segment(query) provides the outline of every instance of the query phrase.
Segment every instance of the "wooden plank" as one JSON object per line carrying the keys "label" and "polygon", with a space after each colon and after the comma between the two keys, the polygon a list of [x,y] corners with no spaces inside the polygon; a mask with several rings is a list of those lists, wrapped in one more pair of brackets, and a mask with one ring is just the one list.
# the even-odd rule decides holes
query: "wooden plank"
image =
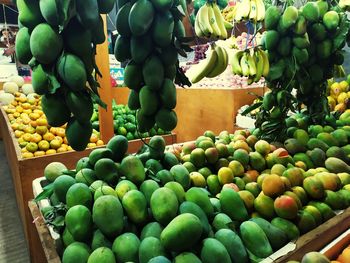
{"label": "wooden plank", "polygon": [[[29,209],[33,220],[35,225],[36,233],[37,235],[40,239],[41,246],[45,254],[45,257],[46,261],[44,262],[56,263],[60,263],[61,261],[59,256],[57,253],[55,245],[48,229],[36,203],[32,201],[29,201],[28,204]],[[43,262],[45,261],[40,261]]]}
{"label": "wooden plank", "polygon": [[114,87],[116,88],[112,88],[112,96],[116,101],[117,104],[122,104],[127,105],[128,101],[128,97],[129,93],[130,90],[126,87]]}
{"label": "wooden plank", "polygon": [[345,231],[350,228],[350,208],[347,208],[343,213],[336,216],[327,221],[313,230],[309,232],[302,236],[297,240],[295,249],[284,256],[274,261],[276,263],[288,262],[290,260],[295,260],[300,261],[305,254],[312,251],[319,251],[326,245]]}
{"label": "wooden plank", "polygon": [[252,103],[255,98],[256,97],[247,93],[249,92],[253,92],[259,95],[263,95],[263,88],[231,89],[177,89],[177,105],[175,110],[178,117],[178,124],[174,131],[177,135],[177,140],[181,142],[192,140],[203,134],[204,130],[211,130],[216,134],[224,130],[231,132],[234,132],[234,122],[238,109],[243,105]]}
{"label": "wooden plank", "polygon": [[110,76],[110,72],[109,61],[107,33],[106,15],[102,15],[104,26],[104,31],[106,38],[105,42],[103,44],[97,45],[96,63],[103,77],[96,77],[101,87],[99,91],[101,98],[107,105],[107,110],[103,109],[104,108],[99,107],[99,118],[100,126],[101,138],[104,142],[108,142],[110,138],[112,138],[114,134],[113,126],[112,105],[112,94],[111,89],[112,91]]}

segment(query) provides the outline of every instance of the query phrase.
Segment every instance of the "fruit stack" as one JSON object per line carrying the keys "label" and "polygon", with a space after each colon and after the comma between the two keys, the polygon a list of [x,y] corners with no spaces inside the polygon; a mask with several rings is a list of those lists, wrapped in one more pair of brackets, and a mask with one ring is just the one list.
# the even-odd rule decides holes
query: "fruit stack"
{"label": "fruit stack", "polygon": [[[47,119],[42,109],[40,96],[36,95],[29,95],[25,96],[25,94],[20,92],[16,92],[13,94],[14,100],[8,105],[4,105],[3,108],[7,115],[13,132],[21,149],[23,159],[26,158],[36,157],[69,151],[73,148],[70,146],[66,136],[66,124],[59,127],[51,127],[48,123]],[[99,133],[94,129],[90,137],[87,146],[89,148],[104,145],[103,141],[99,137]]]}
{"label": "fruit stack", "polygon": [[[114,133],[117,135],[121,135],[125,136],[128,140],[132,140],[142,138],[144,138],[156,135],[162,135],[167,134],[166,132],[156,126],[152,127],[149,132],[143,133],[140,134],[137,130],[136,115],[136,111],[130,110],[128,106],[123,104],[117,105],[113,99],[112,107],[113,115],[113,121]],[[94,112],[91,120],[92,122],[93,129],[99,131],[99,121],[98,108],[95,103]]]}
{"label": "fruit stack", "polygon": [[328,98],[327,96],[329,106],[331,111],[336,111],[342,113],[349,108],[349,100],[350,96],[349,89],[349,77],[348,75],[348,81],[343,80],[344,81],[338,82],[332,82],[334,83],[329,82],[328,91]]}
{"label": "fruit stack", "polygon": [[42,106],[50,126],[60,126],[67,123],[66,137],[74,150],[84,150],[89,141],[92,131],[90,120],[92,114],[93,104],[92,99],[104,104],[98,99],[97,84],[92,74],[94,70],[99,73],[94,58],[96,51],[96,45],[103,43],[105,39],[103,21],[100,15],[108,13],[112,10],[115,2],[111,0],[104,1],[98,0],[80,0],[54,4],[50,1],[39,1],[17,0],[19,14],[18,18],[20,27],[16,40],[16,54],[19,61],[23,64],[29,64],[33,71],[32,80],[34,89],[37,94],[42,95]]}
{"label": "fruit stack", "polygon": [[153,0],[141,0],[136,2],[127,2],[120,4],[116,19],[116,25],[119,35],[116,41],[114,51],[116,59],[121,62],[129,61],[125,69],[124,78],[124,82],[130,90],[128,105],[131,110],[137,110],[137,114],[138,130],[143,133],[148,131],[153,128],[155,124],[162,129],[166,131],[171,131],[177,126],[177,117],[174,109],[176,105],[176,90],[174,82],[177,73],[178,55],[177,47],[181,47],[181,42],[185,36],[185,30],[181,20],[182,16],[177,9],[179,4],[178,2],[170,0],[163,1]]}

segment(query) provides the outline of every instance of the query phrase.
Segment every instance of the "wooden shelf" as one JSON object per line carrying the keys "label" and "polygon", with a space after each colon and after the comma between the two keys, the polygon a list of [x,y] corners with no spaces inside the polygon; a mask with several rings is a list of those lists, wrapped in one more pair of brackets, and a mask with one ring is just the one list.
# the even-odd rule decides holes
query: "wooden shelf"
{"label": "wooden shelf", "polygon": [[[248,93],[251,92],[261,96],[264,94],[264,88],[257,88],[223,89],[188,88],[184,89],[180,88],[177,89],[177,105],[175,110],[178,117],[178,124],[174,131],[177,135],[177,139],[179,142],[183,142],[192,140],[203,134],[204,130],[212,130],[215,134],[225,130],[232,132],[236,129],[234,125],[235,117],[240,107],[247,104],[251,104],[256,97]],[[127,104],[129,89],[118,87],[113,89],[112,94],[118,104]]]}

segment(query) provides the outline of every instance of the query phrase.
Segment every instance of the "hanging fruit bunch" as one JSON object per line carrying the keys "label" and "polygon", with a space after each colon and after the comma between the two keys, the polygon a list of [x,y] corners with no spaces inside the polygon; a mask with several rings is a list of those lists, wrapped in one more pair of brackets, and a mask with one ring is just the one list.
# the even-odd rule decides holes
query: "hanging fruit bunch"
{"label": "hanging fruit bunch", "polygon": [[98,84],[92,74],[95,69],[96,74],[100,74],[95,64],[96,45],[103,43],[105,38],[101,14],[105,14],[111,11],[114,5],[114,0],[103,1],[99,0],[53,1],[43,1],[17,0],[17,6],[19,13],[18,19],[20,28],[16,40],[16,56],[20,63],[30,65],[33,71],[32,78],[33,87],[36,93],[42,96],[41,104],[50,126],[61,126],[67,123],[66,136],[71,147],[78,151],[84,150],[89,142],[92,131],[90,119],[93,112],[93,100],[104,106],[98,95]]}
{"label": "hanging fruit bunch", "polygon": [[[300,8],[289,6],[282,10],[276,6],[271,6],[266,10],[265,25],[266,31],[263,38],[263,48],[267,52],[270,65],[270,69],[266,79],[271,92],[266,95],[261,105],[263,110],[258,115],[256,126],[261,128],[262,137],[268,140],[282,139],[286,132],[285,118],[290,110],[295,111],[303,104],[307,109],[312,123],[322,123],[329,112],[326,93],[327,85],[327,79],[332,78],[336,73],[341,74],[342,70],[341,66],[344,60],[342,50],[345,44],[350,24],[345,14],[336,6],[329,5],[327,1],[320,0],[316,2],[309,2]],[[297,92],[295,97],[291,93],[294,88]]]}
{"label": "hanging fruit bunch", "polygon": [[[129,62],[125,68],[124,79],[124,83],[130,90],[128,105],[130,109],[137,110],[137,115],[138,131],[142,133],[147,132],[156,124],[160,128],[166,131],[171,131],[177,126],[177,116],[174,110],[176,103],[176,90],[174,80],[182,84],[184,80],[186,84],[190,85],[179,68],[178,54],[187,55],[183,49],[188,50],[188,46],[184,43],[189,40],[185,37],[185,31],[182,19],[186,11],[186,4],[181,4],[177,1],[169,0],[164,1],[154,0],[139,0],[135,2],[127,1],[123,3],[118,3],[119,9],[116,19],[116,25],[119,35],[116,41],[114,50],[116,59],[121,62]],[[179,11],[182,7],[183,12]]]}

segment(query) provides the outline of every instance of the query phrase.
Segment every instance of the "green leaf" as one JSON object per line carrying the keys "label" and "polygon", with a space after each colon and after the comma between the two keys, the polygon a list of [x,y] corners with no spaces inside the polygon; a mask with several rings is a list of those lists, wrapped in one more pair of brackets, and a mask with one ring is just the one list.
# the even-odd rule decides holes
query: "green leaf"
{"label": "green leaf", "polygon": [[93,103],[97,103],[98,105],[106,110],[107,110],[107,104],[102,101],[98,94],[91,92],[93,93],[90,93]]}
{"label": "green leaf", "polygon": [[175,80],[175,84],[176,84],[182,87],[186,86],[190,87],[192,84],[187,77],[183,71],[181,67],[180,68],[178,63],[176,67],[177,69]]}
{"label": "green leaf", "polygon": [[262,105],[262,102],[259,102],[255,103],[251,105],[245,110],[240,114],[244,116],[246,115],[252,111],[258,108]]}
{"label": "green leaf", "polygon": [[333,48],[332,52],[333,52],[339,49],[343,44],[347,37],[348,32],[350,28],[350,23],[348,19],[347,19],[345,15],[341,15],[341,20],[339,25],[339,29],[336,35],[333,40]]}
{"label": "green leaf", "polygon": [[50,197],[53,193],[53,183],[52,183],[48,185],[43,188],[43,191],[33,200],[36,202],[43,200]]}

